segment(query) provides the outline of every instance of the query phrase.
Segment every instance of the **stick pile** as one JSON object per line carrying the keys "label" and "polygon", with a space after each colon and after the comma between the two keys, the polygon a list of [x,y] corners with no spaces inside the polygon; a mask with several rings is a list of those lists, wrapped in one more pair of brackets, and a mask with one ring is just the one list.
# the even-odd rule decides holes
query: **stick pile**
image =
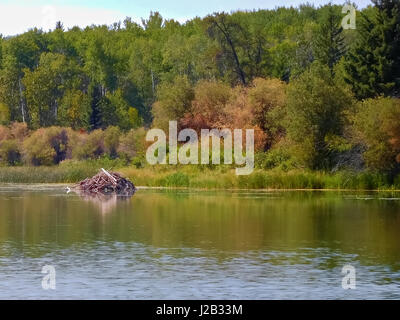
{"label": "stick pile", "polygon": [[102,168],[98,174],[91,178],[87,178],[79,183],[76,188],[83,193],[90,194],[103,194],[107,195],[114,194],[124,196],[132,196],[136,190],[135,186],[129,180],[124,178],[119,174],[115,172],[110,172],[110,173]]}

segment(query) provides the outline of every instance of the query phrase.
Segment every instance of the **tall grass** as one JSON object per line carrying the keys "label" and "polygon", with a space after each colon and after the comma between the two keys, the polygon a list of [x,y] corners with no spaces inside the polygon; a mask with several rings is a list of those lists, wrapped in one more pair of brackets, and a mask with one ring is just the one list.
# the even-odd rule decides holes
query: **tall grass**
{"label": "tall grass", "polygon": [[119,160],[115,160],[107,158],[103,158],[98,160],[91,160],[81,161],[67,160],[60,163],[60,165],[46,166],[0,167],[0,182],[5,183],[74,183],[96,174],[101,168],[105,168],[111,170],[119,168],[125,165],[125,162]]}
{"label": "tall grass", "polygon": [[119,171],[128,177],[138,185],[149,186],[182,187],[217,189],[223,188],[226,189],[343,189],[366,190],[400,190],[400,175],[392,183],[387,175],[369,172],[356,173],[343,171],[334,173],[296,170],[285,172],[278,170],[255,170],[251,175],[243,176],[236,176],[234,170],[221,167],[220,169],[214,169],[186,166],[175,169],[145,168],[140,169],[132,168],[123,168]]}
{"label": "tall grass", "polygon": [[5,183],[71,183],[79,181],[96,173],[96,171],[85,167],[81,168],[75,168],[49,167],[42,166],[38,167],[0,167],[0,182]]}
{"label": "tall grass", "polygon": [[35,167],[0,167],[0,182],[5,183],[73,183],[94,175],[103,167],[110,170],[114,170],[129,178],[136,186],[165,187],[181,187],[215,189],[343,189],[366,190],[400,190],[400,175],[391,182],[387,175],[369,172],[356,173],[344,171],[333,173],[314,171],[294,170],[287,172],[275,169],[271,170],[256,169],[252,174],[245,176],[236,176],[234,169],[223,165],[213,168],[202,166],[148,166],[143,168],[127,167],[121,162],[104,159],[100,161],[68,161],[56,166],[47,167],[43,166]]}

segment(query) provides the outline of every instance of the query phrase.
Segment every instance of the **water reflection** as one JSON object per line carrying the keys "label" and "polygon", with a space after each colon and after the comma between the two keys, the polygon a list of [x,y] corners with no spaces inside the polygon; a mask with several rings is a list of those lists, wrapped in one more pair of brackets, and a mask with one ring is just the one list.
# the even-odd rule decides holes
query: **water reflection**
{"label": "water reflection", "polygon": [[[30,289],[31,273],[45,263],[55,263],[61,268],[62,284],[69,290],[59,292],[60,297],[149,298],[269,298],[277,297],[298,298],[346,298],[340,287],[341,267],[348,263],[356,265],[360,277],[360,290],[348,297],[395,297],[400,281],[400,200],[397,194],[314,192],[215,192],[140,190],[131,198],[109,197],[96,198],[64,193],[61,189],[49,192],[15,191],[0,192],[0,274],[13,283],[17,280],[21,288]],[[24,296],[26,290],[21,289],[14,296]],[[0,298],[5,293],[0,282]],[[20,270],[18,276],[13,276],[13,270]],[[88,291],[82,290],[82,286],[88,286]]]}
{"label": "water reflection", "polygon": [[91,193],[91,194],[81,192],[77,192],[78,195],[85,201],[91,203],[96,207],[99,209],[97,210],[103,214],[104,214],[108,213],[112,211],[117,207],[118,201],[129,201],[130,199],[133,195],[125,196],[118,195],[114,194],[103,194],[99,193],[95,194]]}

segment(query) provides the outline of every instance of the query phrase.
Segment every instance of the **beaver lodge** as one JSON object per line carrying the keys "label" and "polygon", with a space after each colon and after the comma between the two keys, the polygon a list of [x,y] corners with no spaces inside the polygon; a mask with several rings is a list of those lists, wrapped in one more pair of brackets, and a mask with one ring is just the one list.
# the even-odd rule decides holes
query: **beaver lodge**
{"label": "beaver lodge", "polygon": [[78,192],[85,194],[92,195],[99,194],[108,195],[131,196],[135,193],[136,189],[133,183],[127,179],[122,177],[119,173],[113,172],[109,172],[102,168],[100,172],[96,175],[91,178],[87,178],[76,185],[75,188]]}

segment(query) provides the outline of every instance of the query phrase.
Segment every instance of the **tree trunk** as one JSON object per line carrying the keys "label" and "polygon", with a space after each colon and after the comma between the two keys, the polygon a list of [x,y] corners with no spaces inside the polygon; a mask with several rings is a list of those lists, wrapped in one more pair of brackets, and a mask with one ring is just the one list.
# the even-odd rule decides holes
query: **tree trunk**
{"label": "tree trunk", "polygon": [[25,117],[24,102],[22,89],[21,78],[19,77],[18,81],[19,87],[20,103],[21,110],[22,116],[22,120],[24,124],[25,122]]}

